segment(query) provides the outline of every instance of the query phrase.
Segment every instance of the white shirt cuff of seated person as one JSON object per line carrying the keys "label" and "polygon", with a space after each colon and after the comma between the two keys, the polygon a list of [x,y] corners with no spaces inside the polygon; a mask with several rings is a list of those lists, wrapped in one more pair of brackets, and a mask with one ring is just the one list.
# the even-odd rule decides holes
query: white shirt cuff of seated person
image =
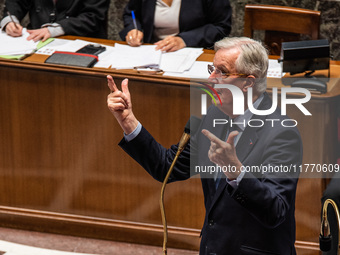
{"label": "white shirt cuff of seated person", "polygon": [[43,27],[47,27],[52,38],[64,35],[65,33],[63,29],[60,24],[56,23],[48,23],[41,26]]}
{"label": "white shirt cuff of seated person", "polygon": [[[8,16],[7,16],[3,18],[0,23],[1,31],[2,31],[9,22],[12,22],[12,19]],[[12,17],[15,23],[16,23],[20,24],[19,20],[14,16],[12,14]]]}
{"label": "white shirt cuff of seated person", "polygon": [[130,142],[132,140],[141,132],[142,126],[140,122],[138,120],[138,124],[137,127],[129,134],[125,134],[124,132],[124,137],[126,142]]}

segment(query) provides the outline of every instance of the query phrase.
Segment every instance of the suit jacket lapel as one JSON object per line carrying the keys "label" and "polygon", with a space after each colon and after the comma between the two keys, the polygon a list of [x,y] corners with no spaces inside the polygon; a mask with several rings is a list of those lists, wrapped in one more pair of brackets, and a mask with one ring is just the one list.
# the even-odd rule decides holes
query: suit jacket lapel
{"label": "suit jacket lapel", "polygon": [[[258,137],[257,132],[263,127],[251,127],[247,125],[240,139],[237,144],[236,149],[236,153],[238,158],[242,163],[246,158],[247,156],[251,151],[254,146],[258,140]],[[219,197],[223,192],[227,185],[225,178],[223,178],[220,182],[215,194],[210,208],[208,212],[209,213],[218,199]],[[260,104],[258,108],[259,110],[264,109],[269,109],[271,105],[270,106],[271,101],[267,93],[265,93],[265,96]],[[263,121],[265,120],[265,116],[263,116],[253,115],[252,119],[259,119]],[[213,179],[211,179],[212,184],[208,185],[211,187],[213,185],[214,190],[215,188],[215,183]]]}
{"label": "suit jacket lapel", "polygon": [[153,34],[154,20],[154,15],[156,3],[156,0],[143,0],[143,6],[144,4],[142,11],[142,18],[144,26],[144,37],[145,35],[144,41],[147,42],[151,42]]}
{"label": "suit jacket lapel", "polygon": [[254,128],[246,127],[236,147],[236,153],[238,158],[242,163],[246,157],[251,151],[253,147],[256,143],[258,139],[257,132],[259,128]]}

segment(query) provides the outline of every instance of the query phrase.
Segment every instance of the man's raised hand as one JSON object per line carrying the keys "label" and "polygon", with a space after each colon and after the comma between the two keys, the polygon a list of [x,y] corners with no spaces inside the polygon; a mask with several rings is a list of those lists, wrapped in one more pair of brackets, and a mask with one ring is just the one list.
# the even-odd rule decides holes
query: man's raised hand
{"label": "man's raised hand", "polygon": [[234,131],[229,134],[227,141],[223,141],[207,130],[203,128],[202,132],[211,142],[208,154],[210,161],[222,167],[225,166],[236,167],[237,171],[233,172],[224,172],[228,179],[232,180],[237,178],[240,173],[240,169],[242,164],[237,157],[234,142],[235,137],[238,135],[238,131]]}
{"label": "man's raised hand", "polygon": [[121,84],[121,92],[117,87],[111,75],[107,75],[108,86],[111,91],[107,98],[107,104],[109,109],[115,117],[125,133],[129,134],[138,126],[138,121],[135,117],[132,111],[132,106],[130,93],[128,87],[128,79],[124,79]]}

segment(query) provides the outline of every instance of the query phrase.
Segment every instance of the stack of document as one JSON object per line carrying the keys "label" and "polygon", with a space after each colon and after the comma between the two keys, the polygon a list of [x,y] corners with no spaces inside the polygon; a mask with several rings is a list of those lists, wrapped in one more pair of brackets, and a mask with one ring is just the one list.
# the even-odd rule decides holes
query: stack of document
{"label": "stack of document", "polygon": [[18,37],[12,37],[8,35],[3,31],[1,31],[0,36],[0,55],[17,55],[28,54],[35,50],[37,48],[38,42],[34,42],[33,40],[28,41],[27,38],[30,34],[25,30],[27,29],[23,29],[22,36]]}
{"label": "stack of document", "polygon": [[203,49],[201,48],[191,48],[187,47],[174,52],[164,53],[163,53],[161,58],[160,69],[164,71],[165,72],[182,73],[189,70],[195,62],[198,57],[203,53]]}
{"label": "stack of document", "polygon": [[24,28],[22,32],[22,36],[18,37],[13,37],[8,35],[3,31],[0,32],[0,57],[4,58],[17,59],[26,55],[26,54],[30,54],[36,51],[40,48],[44,46],[53,40],[52,38],[49,39],[44,42],[39,41],[35,42],[32,40],[27,41],[27,36],[28,38],[29,34],[25,28]]}
{"label": "stack of document", "polygon": [[203,53],[203,49],[190,48],[186,48],[179,50],[175,52],[167,53],[157,50],[155,45],[144,45],[137,47],[133,47],[116,43],[114,48],[111,52],[101,59],[101,63],[97,63],[96,67],[108,67],[120,69],[146,68],[150,67],[154,69],[156,68],[166,72],[172,72],[181,73],[185,71],[189,70],[199,56]]}
{"label": "stack of document", "polygon": [[204,79],[208,79],[210,75],[208,71],[208,64],[212,65],[213,64],[212,62],[202,61],[195,61],[193,65],[192,65],[190,69],[182,72],[165,72],[164,75],[167,76],[177,77],[188,78]]}
{"label": "stack of document", "polygon": [[144,45],[137,47],[133,47],[116,43],[113,50],[109,54],[102,54],[105,55],[101,60],[102,63],[98,63],[95,67],[107,67],[111,66],[111,68],[122,69],[131,69],[141,67],[145,68],[150,67],[158,67],[160,63],[161,55],[161,51],[155,51],[156,45]]}

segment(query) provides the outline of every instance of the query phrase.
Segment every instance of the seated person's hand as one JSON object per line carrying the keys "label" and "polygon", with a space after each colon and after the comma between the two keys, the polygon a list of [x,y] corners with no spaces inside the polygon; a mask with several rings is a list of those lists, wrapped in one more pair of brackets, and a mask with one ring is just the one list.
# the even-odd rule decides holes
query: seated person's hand
{"label": "seated person's hand", "polygon": [[142,44],[143,36],[144,36],[142,32],[136,29],[134,29],[129,31],[125,38],[127,43],[131,46],[136,47],[136,46],[140,46]]}
{"label": "seated person's hand", "polygon": [[32,38],[35,42],[40,40],[44,41],[51,37],[50,33],[47,27],[43,28],[31,30],[27,30],[27,31],[30,35],[27,38],[27,40],[32,40]]}
{"label": "seated person's hand", "polygon": [[161,50],[165,52],[171,52],[176,51],[185,47],[186,47],[186,45],[182,38],[178,36],[169,36],[164,39],[155,43],[157,45],[156,50]]}
{"label": "seated person's hand", "polygon": [[22,35],[22,31],[23,27],[20,24],[12,22],[10,22],[6,25],[5,29],[7,34],[14,37],[18,37]]}

